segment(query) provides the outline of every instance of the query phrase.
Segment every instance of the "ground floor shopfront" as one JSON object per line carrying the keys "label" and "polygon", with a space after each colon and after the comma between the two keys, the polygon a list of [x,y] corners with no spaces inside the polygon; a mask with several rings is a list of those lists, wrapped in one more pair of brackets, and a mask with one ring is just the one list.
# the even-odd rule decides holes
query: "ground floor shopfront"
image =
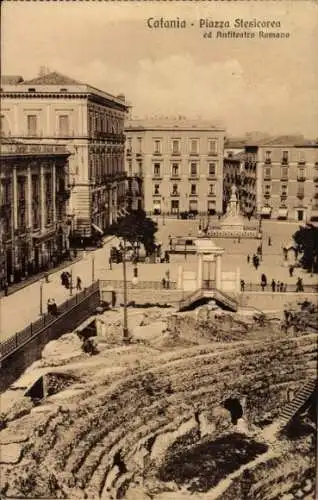
{"label": "ground floor shopfront", "polygon": [[10,286],[11,284],[21,282],[29,277],[42,271],[46,271],[57,266],[69,256],[69,228],[60,226],[58,228],[49,230],[45,233],[32,235],[33,234],[22,235],[15,237],[11,240],[5,242],[2,252],[1,271],[1,287],[5,288],[6,283]]}

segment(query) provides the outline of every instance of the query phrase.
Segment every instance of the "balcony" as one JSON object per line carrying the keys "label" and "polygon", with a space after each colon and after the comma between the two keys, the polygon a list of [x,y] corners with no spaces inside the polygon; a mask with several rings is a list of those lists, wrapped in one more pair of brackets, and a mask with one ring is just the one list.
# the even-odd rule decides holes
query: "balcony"
{"label": "balcony", "polygon": [[174,151],[171,153],[172,154],[170,155],[175,157],[176,156],[180,156],[181,155],[181,151]]}
{"label": "balcony", "polygon": [[[264,193],[264,198],[266,199],[270,199],[271,198],[271,194],[267,192],[268,193]],[[252,194],[251,192],[250,194]]]}
{"label": "balcony", "polygon": [[305,195],[304,196],[304,191],[298,191],[297,194],[297,198],[302,199],[303,199]]}
{"label": "balcony", "polygon": [[208,156],[212,157],[211,156],[215,157],[219,155],[218,154],[217,151],[209,151],[208,154]]}
{"label": "balcony", "polygon": [[270,181],[272,179],[271,174],[266,174],[265,172],[264,176],[264,180]]}
{"label": "balcony", "polygon": [[281,174],[280,180],[283,181],[288,181],[288,175],[286,174]]}
{"label": "balcony", "polygon": [[155,180],[161,180],[162,178],[162,174],[158,173],[160,174],[153,174],[152,179]]}
{"label": "balcony", "polygon": [[199,179],[199,174],[197,173],[195,174],[189,174],[189,175],[188,179],[190,180]]}
{"label": "balcony", "polygon": [[198,197],[198,193],[197,192],[195,193],[191,193],[189,194],[189,198],[194,197]]}
{"label": "balcony", "polygon": [[170,179],[173,180],[181,180],[181,178],[180,174],[171,174]]}
{"label": "balcony", "polygon": [[302,182],[306,181],[306,179],[305,175],[300,174],[298,175],[297,176],[297,181]]}
{"label": "balcony", "polygon": [[155,151],[153,152],[153,156],[159,157],[157,156],[162,156],[162,153],[159,151]]}
{"label": "balcony", "polygon": [[273,162],[272,161],[270,158],[266,158],[268,159],[265,159],[264,163],[267,165],[269,165]]}
{"label": "balcony", "polygon": [[298,165],[305,165],[306,163],[306,161],[304,160],[299,160],[298,163]]}
{"label": "balcony", "polygon": [[285,158],[282,158],[281,161],[281,165],[285,165],[285,166],[289,164],[289,160]]}
{"label": "balcony", "polygon": [[216,193],[214,192],[209,192],[207,196],[210,197],[216,197]]}
{"label": "balcony", "polygon": [[169,195],[172,197],[179,197],[180,195],[180,193],[178,192],[173,192]]}

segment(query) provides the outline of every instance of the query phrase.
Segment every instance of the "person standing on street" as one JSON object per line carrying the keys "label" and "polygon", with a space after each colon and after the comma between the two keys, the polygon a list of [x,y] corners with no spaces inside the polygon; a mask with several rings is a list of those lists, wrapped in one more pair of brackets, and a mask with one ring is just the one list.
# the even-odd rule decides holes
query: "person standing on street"
{"label": "person standing on street", "polygon": [[263,273],[261,276],[261,285],[262,291],[264,291],[266,286],[267,286],[267,278],[265,274]]}
{"label": "person standing on street", "polygon": [[249,265],[250,261],[250,256],[248,253],[247,258],[247,262]]}
{"label": "person standing on street", "polygon": [[244,292],[245,290],[245,283],[244,279],[241,279],[241,292]]}
{"label": "person standing on street", "polygon": [[271,284],[272,293],[273,292],[275,292],[276,288],[276,283],[274,279],[272,279]]}
{"label": "person standing on street", "polygon": [[76,289],[77,291],[81,291],[82,289],[82,281],[80,277],[78,276],[77,275],[76,284]]}

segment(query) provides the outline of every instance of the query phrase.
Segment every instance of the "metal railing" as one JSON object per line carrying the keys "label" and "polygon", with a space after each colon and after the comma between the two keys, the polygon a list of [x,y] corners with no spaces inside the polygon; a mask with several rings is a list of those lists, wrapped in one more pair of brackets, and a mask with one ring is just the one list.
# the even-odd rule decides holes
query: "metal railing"
{"label": "metal railing", "polygon": [[[168,281],[168,283],[166,279],[165,284],[161,281],[139,281],[135,284],[128,280],[126,283],[128,289],[145,289],[166,290],[168,289],[173,290],[177,290],[177,285],[176,281]],[[108,288],[115,289],[124,289],[124,280],[99,280],[101,290]]]}
{"label": "metal railing", "polygon": [[22,330],[16,333],[7,339],[0,343],[0,357],[4,357],[10,354],[37,335],[42,330],[52,324],[63,314],[70,310],[75,306],[81,303],[85,299],[95,293],[99,288],[99,282],[97,281],[59,305],[57,309],[58,315],[53,317],[51,314],[45,314],[36,321],[31,323]]}
{"label": "metal railing", "polygon": [[[264,292],[271,293],[318,293],[318,285],[304,284],[302,288],[304,290],[299,291],[296,284],[285,284],[281,287],[277,287],[277,283],[275,286],[275,291],[272,287],[270,281],[264,288]],[[241,288],[241,292],[258,292],[263,291],[260,283],[245,282],[244,289],[243,291]]]}

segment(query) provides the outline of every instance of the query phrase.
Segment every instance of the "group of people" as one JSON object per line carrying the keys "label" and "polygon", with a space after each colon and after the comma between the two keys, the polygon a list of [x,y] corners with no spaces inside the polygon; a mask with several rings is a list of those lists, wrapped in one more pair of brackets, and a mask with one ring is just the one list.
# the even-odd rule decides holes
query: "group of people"
{"label": "group of people", "polygon": [[57,304],[56,303],[54,298],[49,298],[47,302],[47,310],[48,314],[53,314],[51,315],[57,316],[58,312]]}
{"label": "group of people", "polygon": [[[279,293],[287,292],[287,284],[281,281],[277,280],[277,282],[274,278],[271,280],[270,287],[272,292],[281,292]],[[260,286],[262,291],[266,291],[265,290],[268,284],[267,276],[263,273],[262,273],[260,282]],[[296,292],[302,292],[304,291],[303,280],[299,276],[296,282]],[[241,292],[244,292],[246,287],[245,281],[243,278],[241,281]]]}
{"label": "group of people", "polygon": [[[70,289],[70,288],[72,285],[72,275],[67,271],[63,271],[60,277],[61,279],[61,283],[66,289]],[[80,277],[78,276],[77,275],[76,282],[76,289],[77,291],[81,291],[82,289],[82,281]]]}
{"label": "group of people", "polygon": [[[252,262],[255,269],[257,270],[260,265],[260,261],[261,253],[257,253],[259,254],[253,254],[252,258]],[[247,261],[249,264],[251,259],[249,253],[247,256]]]}

